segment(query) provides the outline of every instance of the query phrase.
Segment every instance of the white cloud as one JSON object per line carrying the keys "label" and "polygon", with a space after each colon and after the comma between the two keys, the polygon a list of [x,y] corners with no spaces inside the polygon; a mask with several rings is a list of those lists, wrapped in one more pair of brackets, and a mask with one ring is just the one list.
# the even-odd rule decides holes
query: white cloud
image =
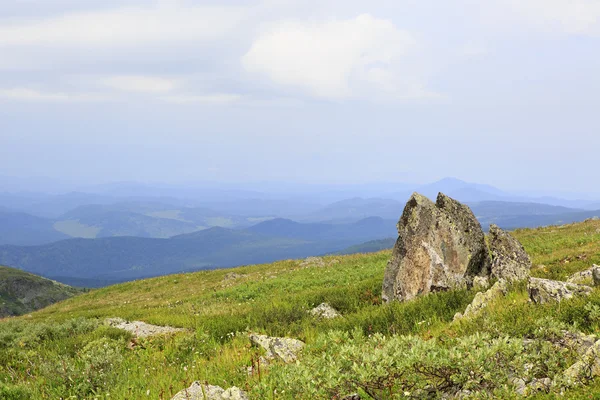
{"label": "white cloud", "polygon": [[247,71],[264,75],[277,84],[304,89],[315,96],[327,98],[346,98],[363,95],[374,90],[392,93],[399,97],[419,97],[427,92],[407,88],[419,86],[414,77],[402,77],[402,63],[409,52],[416,48],[416,42],[410,33],[399,29],[390,21],[376,18],[368,14],[364,14],[355,18],[346,20],[333,20],[326,22],[303,22],[291,21],[280,23],[259,35],[242,59],[242,64]]}
{"label": "white cloud", "polygon": [[8,89],[0,89],[0,99],[12,101],[37,102],[66,102],[99,101],[106,99],[103,96],[95,94],[83,93],[48,92],[28,88],[12,88]]}
{"label": "white cloud", "polygon": [[237,102],[242,99],[242,96],[238,94],[216,93],[215,94],[197,95],[179,95],[165,96],[160,98],[163,100],[171,103],[184,104],[201,104],[220,105],[224,105],[233,103]]}
{"label": "white cloud", "polygon": [[0,46],[31,46],[39,45],[55,47],[60,46],[108,46],[112,47],[154,45],[165,42],[211,40],[219,37],[233,29],[243,19],[244,9],[236,7],[215,7],[203,6],[183,7],[174,2],[159,2],[150,7],[133,7],[114,9],[103,11],[75,12],[38,20],[0,23]]}
{"label": "white cloud", "polygon": [[107,77],[101,80],[102,84],[113,89],[123,91],[147,93],[160,93],[169,92],[177,88],[182,84],[178,79],[171,79],[159,77],[134,75],[132,76],[115,76]]}

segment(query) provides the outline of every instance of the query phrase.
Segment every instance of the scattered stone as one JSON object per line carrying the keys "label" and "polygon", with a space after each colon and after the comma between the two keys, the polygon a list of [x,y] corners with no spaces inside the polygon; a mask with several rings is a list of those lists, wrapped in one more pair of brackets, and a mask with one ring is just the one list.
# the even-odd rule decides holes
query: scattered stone
{"label": "scattered stone", "polygon": [[503,280],[498,280],[490,289],[485,292],[480,292],[476,294],[471,304],[466,307],[464,314],[458,313],[454,316],[454,321],[458,320],[458,319],[471,317],[477,314],[482,310],[487,307],[489,303],[495,299],[505,296],[507,292],[507,283]]}
{"label": "scattered stone", "polygon": [[485,276],[476,276],[473,280],[473,289],[480,291],[481,290],[486,290],[488,289],[490,285],[489,278]]}
{"label": "scattered stone", "polygon": [[565,348],[574,349],[578,354],[582,355],[586,353],[588,349],[594,345],[598,339],[595,335],[586,335],[580,332],[573,332],[564,330],[566,331],[562,331],[563,337],[559,341],[554,343],[560,347]]}
{"label": "scattered stone", "polygon": [[328,304],[327,303],[323,303],[309,311],[310,314],[316,317],[324,319],[331,319],[336,318],[342,316],[335,309]]}
{"label": "scattered stone", "polygon": [[304,346],[303,342],[299,340],[290,338],[271,337],[264,335],[250,334],[249,337],[252,343],[257,346],[261,347],[266,350],[266,360],[278,360],[287,363],[295,362],[298,358],[298,354]]}
{"label": "scattered stone", "polygon": [[529,277],[528,290],[530,299],[535,303],[540,304],[551,302],[559,302],[564,299],[569,299],[575,296],[588,295],[592,292],[592,288],[588,286],[559,281]]}
{"label": "scattered stone", "polygon": [[580,383],[584,383],[600,375],[600,341],[596,341],[591,347],[589,347],[580,360],[575,363],[564,372],[562,376],[555,380],[555,384],[569,386],[576,385]]}
{"label": "scattered stone", "polygon": [[498,279],[505,279],[508,281],[520,281],[528,278],[532,264],[528,255],[520,242],[508,233],[504,231],[494,224],[491,224],[489,232],[489,240],[492,257],[491,274]]}
{"label": "scattered stone", "polygon": [[570,276],[567,280],[567,282],[571,283],[587,285],[592,285],[596,286],[600,285],[600,266],[594,264],[593,266],[586,270],[577,272]]}
{"label": "scattered stone", "polygon": [[515,391],[518,395],[525,396],[529,396],[539,392],[543,392],[545,393],[549,392],[552,385],[552,380],[548,378],[533,378],[530,382],[526,382],[524,379],[521,378],[513,380],[513,384],[515,387]]}
{"label": "scattered stone", "polygon": [[399,236],[386,269],[383,285],[383,300],[387,302],[394,300],[404,301],[435,291],[466,287],[471,284],[474,277],[489,275],[490,260],[484,234],[478,221],[468,207],[440,193],[435,204],[424,196],[414,193],[409,200],[397,225]]}
{"label": "scattered stone", "polygon": [[361,400],[361,398],[359,394],[358,393],[355,393],[348,395],[342,398],[341,400]]}
{"label": "scattered stone", "polygon": [[159,326],[150,324],[140,321],[129,321],[119,318],[110,318],[105,320],[105,323],[112,327],[130,332],[136,337],[141,337],[139,338],[170,334],[185,331],[185,329],[166,326]]}
{"label": "scattered stone", "polygon": [[181,391],[174,396],[171,400],[249,400],[249,399],[246,393],[237,387],[232,387],[226,390],[218,386],[201,384],[200,382],[196,381],[188,388]]}
{"label": "scattered stone", "polygon": [[594,286],[600,286],[600,266],[594,264],[592,267],[592,278]]}
{"label": "scattered stone", "polygon": [[300,266],[305,267],[314,266],[321,267],[325,266],[325,263],[322,257],[309,257],[307,258],[301,262]]}
{"label": "scattered stone", "polygon": [[592,270],[593,267],[582,271],[580,271],[575,273],[569,277],[567,278],[567,282],[577,284],[592,285],[593,283]]}
{"label": "scattered stone", "polygon": [[240,274],[233,272],[229,272],[231,273],[227,273],[224,277],[223,280],[227,281],[240,279],[241,278],[245,276],[245,274]]}

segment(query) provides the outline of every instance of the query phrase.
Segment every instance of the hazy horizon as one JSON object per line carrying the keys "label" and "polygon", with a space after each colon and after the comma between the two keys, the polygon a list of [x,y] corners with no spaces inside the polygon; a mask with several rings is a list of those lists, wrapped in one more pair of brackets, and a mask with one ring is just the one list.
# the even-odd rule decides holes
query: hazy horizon
{"label": "hazy horizon", "polygon": [[600,180],[597,170],[597,150],[600,146],[597,112],[600,105],[600,6],[592,0],[493,0],[485,3],[463,0],[447,3],[428,1],[312,1],[284,0],[242,1],[142,0],[79,1],[5,0],[0,11],[0,174],[26,180],[40,176],[77,185],[116,182],[163,182],[181,184],[188,182],[319,184],[428,183],[448,176],[512,191],[597,193]]}

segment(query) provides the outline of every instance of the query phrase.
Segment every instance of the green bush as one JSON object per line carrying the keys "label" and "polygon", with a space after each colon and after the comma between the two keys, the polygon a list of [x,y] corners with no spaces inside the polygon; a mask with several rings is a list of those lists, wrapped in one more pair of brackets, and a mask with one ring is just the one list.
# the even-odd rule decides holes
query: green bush
{"label": "green bush", "polygon": [[538,365],[546,361],[535,355],[524,354],[523,341],[519,339],[493,338],[488,335],[476,335],[455,339],[435,339],[427,341],[415,336],[397,336],[387,337],[381,334],[367,335],[357,329],[351,333],[335,331],[320,336],[305,354],[301,363],[285,366],[274,366],[265,380],[255,387],[253,393],[255,398],[268,398],[293,399],[297,398],[338,399],[357,391],[375,399],[391,399],[411,397],[439,397],[443,394],[471,391],[481,391],[498,396],[510,392],[513,377],[526,375],[524,364]]}

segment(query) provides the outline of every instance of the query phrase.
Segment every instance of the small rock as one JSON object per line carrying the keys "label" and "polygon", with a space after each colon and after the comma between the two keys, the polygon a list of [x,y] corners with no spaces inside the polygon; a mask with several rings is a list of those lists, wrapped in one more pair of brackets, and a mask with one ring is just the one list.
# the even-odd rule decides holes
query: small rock
{"label": "small rock", "polygon": [[341,400],[361,400],[361,398],[359,394],[358,393],[354,393],[343,397]]}
{"label": "small rock", "polygon": [[115,328],[127,331],[138,337],[149,337],[186,331],[185,329],[166,326],[159,326],[150,324],[140,321],[129,321],[119,318],[109,318],[105,320],[106,324]]}
{"label": "small rock", "polygon": [[325,266],[325,264],[324,260],[320,257],[309,257],[307,258],[301,262],[300,266],[304,267],[313,266],[321,267]]}
{"label": "small rock", "polygon": [[592,269],[594,267],[587,269],[586,270],[577,272],[567,278],[567,282],[569,283],[589,285],[593,284]]}
{"label": "small rock", "polygon": [[323,303],[309,311],[310,314],[316,317],[324,319],[331,319],[336,318],[342,316],[335,309],[328,304],[327,303]]}
{"label": "small rock", "polygon": [[596,341],[584,354],[580,360],[575,363],[564,372],[562,376],[555,380],[555,384],[561,384],[567,386],[571,386],[588,381],[600,375],[600,341]]}
{"label": "small rock", "polygon": [[587,285],[592,285],[596,286],[600,285],[600,266],[594,264],[593,266],[585,270],[577,272],[570,276],[567,280],[567,282],[572,283]]}
{"label": "small rock", "polygon": [[488,306],[489,302],[497,298],[503,297],[507,291],[507,283],[503,280],[498,280],[490,289],[485,292],[480,292],[476,294],[471,304],[469,304],[465,310],[464,314],[457,313],[454,317],[455,321],[459,319],[467,317],[471,317],[475,315]]}
{"label": "small rock", "polygon": [[245,276],[244,274],[240,274],[233,272],[229,272],[231,273],[227,273],[224,277],[223,280],[227,281],[230,280],[234,280],[239,279]]}
{"label": "small rock", "polygon": [[492,261],[491,271],[493,276],[499,279],[505,279],[509,281],[518,281],[528,279],[532,264],[530,259],[520,242],[508,233],[499,228],[497,225],[490,225],[489,238]]}
{"label": "small rock", "polygon": [[529,277],[528,290],[530,299],[535,303],[540,304],[551,302],[559,302],[564,299],[569,299],[575,296],[588,295],[592,292],[592,288],[588,286],[559,281]]}
{"label": "small rock", "polygon": [[249,337],[252,343],[266,350],[266,360],[278,360],[287,363],[295,362],[298,358],[298,354],[304,346],[303,342],[299,340],[290,338],[271,337],[264,335],[250,334]]}
{"label": "small rock", "polygon": [[600,266],[594,264],[592,268],[592,274],[593,284],[596,286],[600,286]]}
{"label": "small rock", "polygon": [[586,351],[594,345],[598,339],[595,335],[586,335],[580,332],[573,332],[564,330],[566,331],[562,331],[563,335],[559,342],[553,343],[560,347],[567,348],[575,350],[578,354],[582,355],[586,353]]}
{"label": "small rock", "polygon": [[226,390],[218,386],[208,385],[204,385],[197,381],[188,388],[181,391],[174,396],[171,400],[249,400],[247,394],[237,387],[232,387]]}

